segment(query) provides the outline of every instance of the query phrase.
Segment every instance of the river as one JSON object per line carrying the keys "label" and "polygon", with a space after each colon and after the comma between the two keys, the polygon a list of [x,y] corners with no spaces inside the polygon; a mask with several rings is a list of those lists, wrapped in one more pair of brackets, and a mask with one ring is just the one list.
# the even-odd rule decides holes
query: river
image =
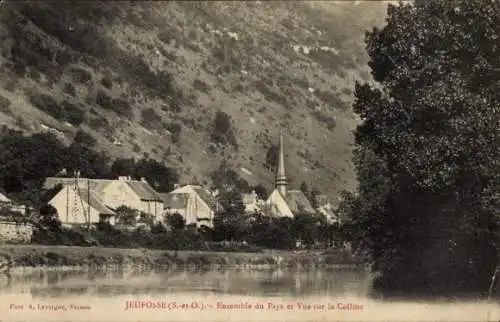
{"label": "river", "polygon": [[500,321],[500,309],[496,303],[466,302],[387,301],[371,298],[370,293],[372,278],[371,274],[361,269],[335,269],[296,270],[270,269],[233,269],[202,271],[184,270],[161,272],[137,273],[120,271],[58,270],[40,269],[14,272],[10,285],[4,280],[0,289],[1,321],[439,321]]}

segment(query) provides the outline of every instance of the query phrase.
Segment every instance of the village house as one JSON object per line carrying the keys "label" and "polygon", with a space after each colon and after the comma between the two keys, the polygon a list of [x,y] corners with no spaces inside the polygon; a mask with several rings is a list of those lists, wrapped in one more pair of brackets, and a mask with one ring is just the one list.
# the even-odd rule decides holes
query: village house
{"label": "village house", "polygon": [[279,217],[288,217],[292,218],[298,214],[315,214],[316,210],[311,205],[304,193],[300,190],[288,190],[288,180],[285,173],[284,152],[283,136],[280,134],[277,171],[275,181],[275,188],[271,193],[265,202],[265,205],[263,211],[268,214]]}
{"label": "village house", "polygon": [[2,206],[6,206],[11,204],[11,200],[5,195],[0,192],[0,207]]}
{"label": "village house", "polygon": [[114,211],[107,207],[94,191],[84,188],[75,188],[75,186],[69,185],[65,185],[48,203],[57,210],[62,224],[67,225],[77,224],[81,225],[85,224],[92,225],[101,222],[105,222],[114,225],[116,220]]}
{"label": "village house", "polygon": [[182,186],[178,186],[171,192],[166,194],[162,194],[165,207],[165,215],[179,213],[185,219],[186,225],[194,224],[198,227],[204,225],[208,227],[213,227],[213,220],[216,213],[222,210],[222,207],[216,197],[215,194],[202,188],[201,186],[191,185],[186,185]]}
{"label": "village house", "polygon": [[3,195],[0,191],[0,208],[8,209],[9,211],[21,213],[22,215],[26,215],[27,211],[27,207],[26,206],[15,203],[4,194]]}
{"label": "village house", "polygon": [[322,214],[326,219],[328,224],[340,224],[341,222],[340,218],[337,216],[336,211],[337,207],[329,200],[328,196],[321,194],[316,196],[315,197],[315,203],[317,207],[316,211],[320,214]]}
{"label": "village house", "polygon": [[[33,225],[27,221],[25,216],[26,212],[26,208],[24,206],[15,204],[4,194],[0,193],[0,243],[29,243],[33,234]],[[16,215],[15,213],[18,213],[22,215]]]}
{"label": "village house", "polygon": [[[141,180],[134,180],[129,176],[121,176],[114,180],[106,179],[95,179],[79,178],[78,172],[74,178],[69,178],[51,177],[47,178],[44,184],[44,189],[51,189],[60,184],[63,188],[48,202],[56,208],[60,217],[63,222],[72,223],[77,223],[88,222],[89,214],[92,222],[95,220],[103,220],[113,225],[116,220],[114,210],[121,206],[125,206],[148,214],[152,216],[154,223],[161,219],[164,209],[163,201],[159,193],[154,190],[143,177]],[[80,206],[74,205],[80,202]]]}
{"label": "village house", "polygon": [[242,196],[242,200],[245,207],[245,213],[250,214],[260,213],[264,207],[264,201],[260,199],[256,192],[252,191],[251,193],[244,193]]}

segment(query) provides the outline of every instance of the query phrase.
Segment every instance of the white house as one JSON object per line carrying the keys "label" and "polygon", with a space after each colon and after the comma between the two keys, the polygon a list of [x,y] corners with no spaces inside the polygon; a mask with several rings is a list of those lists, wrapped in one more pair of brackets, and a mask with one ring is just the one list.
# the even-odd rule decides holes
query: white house
{"label": "white house", "polygon": [[180,213],[185,219],[187,225],[192,224],[199,226],[206,225],[204,226],[212,227],[215,214],[222,209],[222,207],[215,196],[215,195],[199,186],[193,185],[186,185],[177,188],[171,192],[163,195],[163,198],[165,206],[165,214]]}
{"label": "white house", "polygon": [[69,224],[92,225],[101,222],[105,222],[114,225],[116,219],[115,214],[112,210],[105,206],[103,201],[98,196],[95,192],[89,190],[84,188],[76,188],[75,186],[67,185],[60,190],[55,195],[49,202],[57,211],[60,219],[63,224]]}
{"label": "white house", "polygon": [[11,200],[5,195],[0,192],[0,205],[4,205],[11,204]]}
{"label": "white house", "polygon": [[[47,178],[44,184],[44,189],[51,189],[60,184],[64,187],[71,187],[74,191],[76,186],[83,191],[89,191],[91,197],[83,198],[88,201],[94,195],[98,201],[108,209],[114,210],[121,206],[125,206],[147,213],[152,216],[154,221],[158,221],[161,217],[163,213],[163,201],[160,195],[143,178],[140,180],[132,180],[130,176],[122,176],[115,180],[103,179],[95,179],[79,178],[78,174],[73,178],[67,178],[51,177]],[[74,203],[74,198],[62,198],[52,201],[61,193],[59,192],[49,203],[53,205],[58,211],[59,215],[63,218],[67,213],[69,219],[71,212],[68,210],[77,208],[71,208],[71,203]]]}
{"label": "white house", "polygon": [[244,193],[242,196],[242,200],[245,207],[245,212],[248,213],[258,213],[262,212],[263,204],[264,201],[259,198],[259,197],[254,190],[250,193]]}

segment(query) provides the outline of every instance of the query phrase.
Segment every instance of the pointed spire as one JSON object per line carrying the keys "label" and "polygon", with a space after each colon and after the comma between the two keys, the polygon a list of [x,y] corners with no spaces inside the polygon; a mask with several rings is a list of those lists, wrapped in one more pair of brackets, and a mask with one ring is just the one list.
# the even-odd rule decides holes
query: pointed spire
{"label": "pointed spire", "polygon": [[278,163],[276,177],[276,189],[284,196],[286,196],[287,192],[287,180],[285,170],[284,157],[284,153],[283,134],[281,128],[280,131],[279,146],[278,159]]}

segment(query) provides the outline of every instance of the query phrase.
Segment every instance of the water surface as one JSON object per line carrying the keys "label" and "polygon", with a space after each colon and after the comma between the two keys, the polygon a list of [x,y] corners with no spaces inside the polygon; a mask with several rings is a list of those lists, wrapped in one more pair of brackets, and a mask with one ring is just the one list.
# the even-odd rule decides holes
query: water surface
{"label": "water surface", "polygon": [[161,272],[136,273],[122,270],[71,270],[67,271],[35,270],[14,273],[12,282],[8,286],[5,279],[0,289],[1,321],[19,320],[24,321],[209,321],[433,321],[500,321],[500,310],[497,303],[486,303],[477,301],[444,303],[425,301],[385,301],[370,297],[372,275],[363,269],[336,269],[298,270],[268,269],[233,269],[202,271],[184,270]]}

